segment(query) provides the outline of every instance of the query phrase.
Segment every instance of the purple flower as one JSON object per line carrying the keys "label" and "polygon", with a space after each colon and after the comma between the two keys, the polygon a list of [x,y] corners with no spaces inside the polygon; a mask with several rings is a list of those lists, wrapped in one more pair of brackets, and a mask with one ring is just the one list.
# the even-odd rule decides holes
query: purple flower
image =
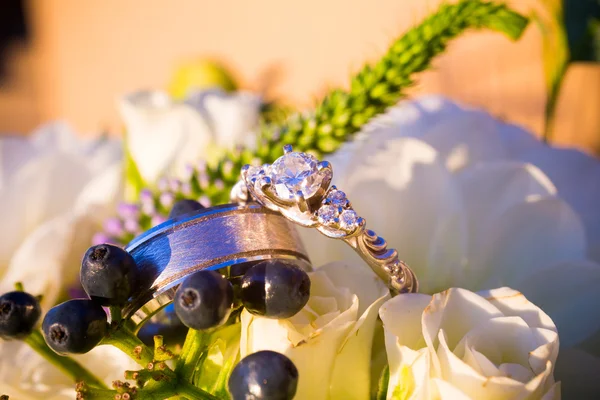
{"label": "purple flower", "polygon": [[111,236],[116,237],[122,236],[124,232],[122,223],[121,219],[120,219],[116,217],[112,217],[105,220],[103,225],[104,231],[107,235]]}

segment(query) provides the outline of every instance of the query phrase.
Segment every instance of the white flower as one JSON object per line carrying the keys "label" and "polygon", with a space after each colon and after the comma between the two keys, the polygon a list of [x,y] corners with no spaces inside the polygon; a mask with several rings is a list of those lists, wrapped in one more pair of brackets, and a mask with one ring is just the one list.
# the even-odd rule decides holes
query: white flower
{"label": "white flower", "polygon": [[[563,379],[563,390],[570,393],[585,386],[600,395],[600,385],[597,380],[581,382],[581,377],[586,375],[581,366],[593,364],[600,369],[600,307],[600,264],[600,206],[600,161],[578,150],[549,147],[523,129],[497,120],[484,112],[461,107],[443,98],[430,96],[403,102],[369,125],[358,137],[330,158],[334,169],[334,183],[347,193],[357,212],[367,220],[367,224],[399,251],[400,256],[416,271],[423,292],[432,293],[454,286],[475,290],[508,285],[520,291],[551,316],[561,335],[563,354],[573,355],[559,359],[558,372],[578,376],[578,380]],[[323,238],[307,230],[303,234],[312,259],[316,264],[346,258],[345,248],[337,243],[321,246]],[[573,345],[582,345],[589,354],[573,349]],[[574,361],[582,357],[586,358],[586,363]],[[568,360],[570,364],[561,366],[562,360]]]}
{"label": "white flower", "polygon": [[260,96],[247,92],[236,92],[232,94],[216,89],[196,93],[183,102],[174,101],[167,93],[159,91],[143,91],[130,94],[121,99],[119,107],[126,126],[127,146],[142,178],[149,184],[155,183],[158,178],[166,174],[178,176],[184,172],[185,165],[200,160],[215,160],[214,152],[219,149],[231,149],[238,145],[255,146],[255,131],[257,127],[262,103]]}
{"label": "white flower", "polygon": [[323,399],[364,399],[369,397],[371,350],[378,309],[389,296],[388,288],[366,266],[359,263],[331,263],[309,274],[311,278],[311,295],[308,303],[301,312],[286,320],[277,320],[254,316],[244,310],[242,314],[242,331],[240,349],[241,357],[262,350],[273,350],[287,355],[299,369],[299,382],[296,398],[316,400]]}
{"label": "white flower", "polygon": [[[0,294],[13,290],[15,282],[22,282],[29,293],[43,295],[42,308],[46,310],[65,297],[68,288],[77,284],[82,256],[91,243],[92,235],[99,230],[102,218],[112,211],[121,191],[121,148],[118,142],[106,140],[79,140],[67,126],[60,124],[43,126],[29,138],[0,137],[0,220]],[[15,341],[0,343],[0,392],[19,398],[74,398],[74,388],[71,380],[21,342]],[[104,347],[82,360],[94,360],[94,368],[105,363],[109,369],[114,366],[109,360],[99,363],[100,357],[108,357],[115,362],[120,362],[128,357],[114,357]],[[101,368],[97,373],[104,374],[108,369]]]}
{"label": "white flower", "polygon": [[[600,270],[598,248],[600,241],[600,161],[580,151],[550,147],[519,127],[501,122],[481,111],[463,108],[443,98],[431,96],[403,102],[369,125],[354,142],[348,144],[330,158],[334,169],[334,184],[346,192],[355,209],[367,222],[367,226],[386,239],[415,271],[424,293],[434,293],[453,286],[477,290],[509,285],[523,293],[552,317],[560,332],[563,347],[569,347],[593,339],[600,331]],[[323,238],[309,231],[303,232],[312,260],[317,264],[345,258],[343,243],[321,246]],[[600,347],[589,345],[587,349],[600,356]]]}
{"label": "white flower", "polygon": [[433,296],[422,294],[403,294],[388,301],[380,308],[380,316],[383,320],[390,373],[387,399],[485,399],[560,399],[560,383],[554,383],[553,372],[558,353],[559,343],[555,325],[543,311],[529,301],[519,292],[505,287],[477,294],[464,289],[451,289]]}

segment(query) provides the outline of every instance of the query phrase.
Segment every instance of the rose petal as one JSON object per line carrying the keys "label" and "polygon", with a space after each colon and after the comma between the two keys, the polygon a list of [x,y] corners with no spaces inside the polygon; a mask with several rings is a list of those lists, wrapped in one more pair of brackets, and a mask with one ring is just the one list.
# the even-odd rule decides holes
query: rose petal
{"label": "rose petal", "polygon": [[425,345],[422,333],[421,320],[423,312],[430,302],[433,297],[423,294],[411,293],[398,295],[384,303],[379,310],[379,314],[384,326],[385,331],[395,338],[399,345],[406,346],[412,349],[417,350]]}
{"label": "rose petal", "polygon": [[438,335],[439,345],[437,353],[441,369],[441,377],[449,383],[465,393],[472,398],[477,399],[483,398],[488,399],[497,399],[520,398],[537,392],[544,384],[551,374],[551,367],[547,368],[544,373],[537,376],[532,380],[526,384],[522,383],[510,378],[501,376],[485,377],[479,374],[472,368],[466,364],[451,352],[442,331]]}
{"label": "rose petal", "polygon": [[476,293],[483,297],[497,308],[506,316],[519,316],[531,327],[539,327],[554,331],[556,331],[556,327],[550,317],[540,308],[531,302],[521,293],[513,289],[506,287],[479,292]]}
{"label": "rose petal", "polygon": [[452,348],[457,345],[465,334],[479,325],[493,318],[501,317],[502,315],[498,309],[481,297],[474,293],[464,289],[452,288],[444,292],[440,293],[434,295],[430,303],[424,310],[422,317],[423,336],[430,350],[435,351],[436,346],[435,343],[439,331],[443,329],[447,337],[447,341]]}
{"label": "rose petal", "polygon": [[[438,221],[451,219],[462,212],[459,193],[448,171],[437,161],[435,151],[428,145],[418,140],[409,138],[402,138],[389,142],[371,156],[364,155],[369,163],[356,166],[349,175],[348,182],[340,183],[339,187],[345,189],[356,210],[381,237],[392,240],[394,246],[419,277],[421,287],[424,292],[432,291],[436,272],[427,266],[429,248],[437,243],[431,242],[436,235]],[[463,242],[460,238],[461,230],[457,229],[454,234],[456,245],[460,247],[453,252],[446,249],[445,253],[448,257],[446,266],[460,266],[464,258]],[[462,223],[459,217],[456,224]]]}
{"label": "rose petal", "polygon": [[557,264],[547,267],[515,284],[529,299],[543,309],[552,319],[558,329],[562,346],[569,347],[590,337],[600,330],[600,308],[596,305],[600,304],[600,265],[589,261],[572,261]]}
{"label": "rose petal", "polygon": [[386,340],[386,347],[389,355],[394,354],[393,358],[394,362],[390,361],[389,367],[390,371],[390,379],[388,383],[388,387],[387,398],[401,398],[420,399],[425,400],[429,399],[430,387],[429,383],[430,377],[430,368],[431,360],[430,353],[426,347],[417,351],[412,350],[405,346],[401,346],[396,344],[389,348]]}
{"label": "rose petal", "polygon": [[213,129],[213,138],[219,146],[226,148],[231,148],[237,145],[243,145],[251,149],[256,147],[255,135],[251,132],[258,126],[262,101],[261,97],[249,92],[238,92],[231,94],[226,93],[222,91],[218,92],[213,91],[209,95],[205,97],[202,105],[206,111]]}
{"label": "rose petal", "polygon": [[472,264],[477,266],[487,278],[480,287],[496,287],[508,285],[517,289],[522,289],[516,283],[528,275],[543,270],[549,265],[562,261],[582,259],[585,255],[585,234],[580,219],[563,200],[553,197],[543,197],[511,207],[496,219],[487,231],[479,234],[484,238],[478,248],[472,249]]}
{"label": "rose petal", "polygon": [[463,110],[463,112],[449,116],[424,133],[420,138],[438,151],[440,158],[451,172],[458,171],[483,161],[488,162],[505,159],[507,155],[497,133],[497,123],[489,114],[476,110]]}
{"label": "rose petal", "polygon": [[194,162],[205,157],[204,151],[211,140],[211,133],[210,128],[203,116],[192,107],[186,104],[172,102],[166,93],[157,91],[146,92],[142,91],[130,94],[122,98],[119,103],[119,108],[126,125],[127,131],[126,139],[129,151],[141,175],[146,182],[154,182],[161,176],[168,172],[182,173],[186,163]]}
{"label": "rose petal", "polygon": [[535,164],[549,177],[556,186],[560,197],[566,201],[578,214],[585,225],[589,248],[588,255],[600,263],[600,206],[600,185],[598,177],[600,173],[600,159],[575,149],[560,148],[544,146],[532,150],[521,155],[520,159]]}
{"label": "rose petal", "polygon": [[435,385],[438,395],[441,400],[471,400],[471,398],[463,392],[450,384],[438,378],[433,378],[432,381]]}
{"label": "rose petal", "polygon": [[[366,293],[358,294],[359,302],[363,307],[359,307],[359,318],[356,322],[339,349],[331,377],[330,398],[368,398],[370,390],[370,371],[373,336],[379,308],[390,296],[389,290],[378,277],[379,298],[375,299],[361,315],[361,309],[368,304],[373,297],[372,293]],[[347,382],[352,382],[351,386]]]}
{"label": "rose petal", "polygon": [[562,388],[561,382],[556,382],[555,384],[551,386],[551,387],[541,399],[542,400],[561,400],[561,386]]}
{"label": "rose petal", "polygon": [[93,234],[101,227],[87,216],[78,217],[71,215],[65,215],[54,219],[38,228],[23,242],[15,253],[0,286],[1,290],[10,291],[15,282],[22,282],[29,293],[43,294],[42,306],[46,309],[54,305],[60,296],[69,286],[78,283],[80,264],[82,256],[90,245]]}

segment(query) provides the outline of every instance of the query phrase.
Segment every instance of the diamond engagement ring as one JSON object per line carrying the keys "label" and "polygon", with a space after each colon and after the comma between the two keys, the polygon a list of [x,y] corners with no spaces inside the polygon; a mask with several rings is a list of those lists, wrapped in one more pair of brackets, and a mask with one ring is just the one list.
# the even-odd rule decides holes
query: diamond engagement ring
{"label": "diamond engagement ring", "polygon": [[271,165],[254,166],[246,165],[242,168],[241,175],[242,179],[232,188],[231,200],[243,204],[255,201],[267,208],[280,213],[289,220],[302,226],[315,228],[327,237],[342,240],[353,248],[361,257],[388,286],[395,293],[418,292],[418,282],[413,272],[404,262],[400,261],[396,249],[387,248],[387,242],[371,230],[366,229],[366,222],[354,210],[345,193],[334,186],[329,187],[333,176],[332,165],[326,161],[320,161],[310,154],[293,151],[291,145],[285,145],[284,154]]}

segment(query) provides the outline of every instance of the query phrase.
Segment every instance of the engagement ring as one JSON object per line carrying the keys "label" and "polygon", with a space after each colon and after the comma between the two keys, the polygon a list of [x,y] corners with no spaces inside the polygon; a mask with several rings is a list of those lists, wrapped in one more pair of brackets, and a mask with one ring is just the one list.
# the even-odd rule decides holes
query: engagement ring
{"label": "engagement ring", "polygon": [[270,165],[255,166],[245,165],[241,172],[242,180],[235,185],[231,193],[231,200],[243,205],[255,201],[267,208],[279,213],[289,220],[301,226],[315,228],[327,237],[342,240],[353,248],[380,278],[384,280],[394,293],[418,292],[418,282],[413,272],[404,262],[400,261],[396,249],[387,248],[387,242],[373,231],[366,228],[366,221],[358,215],[343,191],[334,186],[329,187],[333,177],[332,165],[326,161],[320,161],[308,153],[294,152],[291,146],[286,145],[282,156]]}

